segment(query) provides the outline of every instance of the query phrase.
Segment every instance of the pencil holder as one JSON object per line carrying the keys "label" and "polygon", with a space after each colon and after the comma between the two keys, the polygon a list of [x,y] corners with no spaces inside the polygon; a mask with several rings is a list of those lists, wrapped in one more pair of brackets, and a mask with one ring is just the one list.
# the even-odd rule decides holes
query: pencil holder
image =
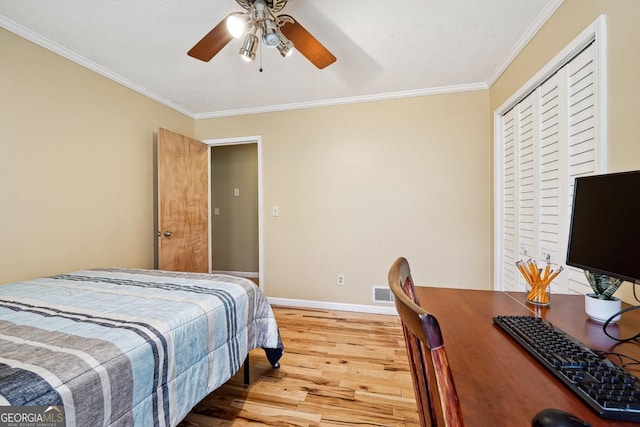
{"label": "pencil holder", "polygon": [[538,267],[535,261],[529,260],[525,262],[517,260],[516,265],[522,275],[525,279],[528,285],[527,290],[527,302],[534,305],[541,306],[546,306],[550,304],[550,287],[552,280],[563,270],[562,266],[554,272],[550,267],[550,263],[547,264],[544,270]]}
{"label": "pencil holder", "polygon": [[527,302],[534,305],[542,306],[546,306],[550,304],[550,286],[541,284],[535,284],[530,286],[527,294]]}

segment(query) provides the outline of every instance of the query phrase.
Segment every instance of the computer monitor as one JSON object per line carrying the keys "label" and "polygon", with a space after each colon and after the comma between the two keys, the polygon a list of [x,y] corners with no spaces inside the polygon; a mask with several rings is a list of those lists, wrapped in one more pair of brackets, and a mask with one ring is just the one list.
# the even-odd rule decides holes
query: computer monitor
{"label": "computer monitor", "polygon": [[640,170],[627,172],[606,174],[576,178],[575,183],[567,257],[566,264],[581,269],[635,283],[640,283]]}

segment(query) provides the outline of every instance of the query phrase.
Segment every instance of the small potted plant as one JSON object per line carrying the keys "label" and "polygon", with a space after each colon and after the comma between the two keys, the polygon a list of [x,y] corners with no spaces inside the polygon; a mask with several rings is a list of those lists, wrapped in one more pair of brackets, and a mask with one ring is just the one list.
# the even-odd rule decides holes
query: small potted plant
{"label": "small potted plant", "polygon": [[614,316],[621,311],[621,300],[613,295],[623,282],[622,280],[585,270],[584,273],[594,293],[589,293],[585,295],[585,311],[588,316],[596,322],[603,323],[610,319],[610,324],[619,321],[620,315]]}

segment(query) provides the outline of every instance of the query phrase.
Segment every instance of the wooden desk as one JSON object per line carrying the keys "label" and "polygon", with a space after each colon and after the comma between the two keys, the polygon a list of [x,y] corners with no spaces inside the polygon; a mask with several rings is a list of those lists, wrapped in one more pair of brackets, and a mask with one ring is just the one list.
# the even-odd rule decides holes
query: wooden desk
{"label": "wooden desk", "polygon": [[[601,419],[572,392],[498,327],[493,324],[492,318],[497,315],[535,314],[546,319],[593,349],[615,351],[640,359],[640,344],[628,343],[620,344],[604,335],[601,325],[589,319],[584,312],[584,296],[552,294],[550,307],[536,309],[526,303],[525,293],[453,289],[426,287],[415,287],[421,305],[439,320],[465,421],[469,427],[482,426],[528,427],[534,415],[541,409],[553,407],[572,413],[596,426],[640,426],[640,424],[605,420]],[[623,315],[620,321],[607,331],[614,336],[628,337],[640,332],[640,312],[633,311]],[[634,368],[629,371],[640,377],[640,368]]]}

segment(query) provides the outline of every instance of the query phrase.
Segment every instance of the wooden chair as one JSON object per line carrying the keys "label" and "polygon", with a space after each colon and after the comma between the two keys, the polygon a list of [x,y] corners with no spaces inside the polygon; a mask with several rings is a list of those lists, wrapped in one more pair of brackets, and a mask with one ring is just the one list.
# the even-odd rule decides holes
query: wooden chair
{"label": "wooden chair", "polygon": [[408,261],[401,257],[393,263],[388,273],[389,286],[395,297],[395,304],[401,320],[417,403],[421,426],[445,427],[464,426],[460,406],[445,350],[443,339],[437,319],[419,306],[417,299]]}

